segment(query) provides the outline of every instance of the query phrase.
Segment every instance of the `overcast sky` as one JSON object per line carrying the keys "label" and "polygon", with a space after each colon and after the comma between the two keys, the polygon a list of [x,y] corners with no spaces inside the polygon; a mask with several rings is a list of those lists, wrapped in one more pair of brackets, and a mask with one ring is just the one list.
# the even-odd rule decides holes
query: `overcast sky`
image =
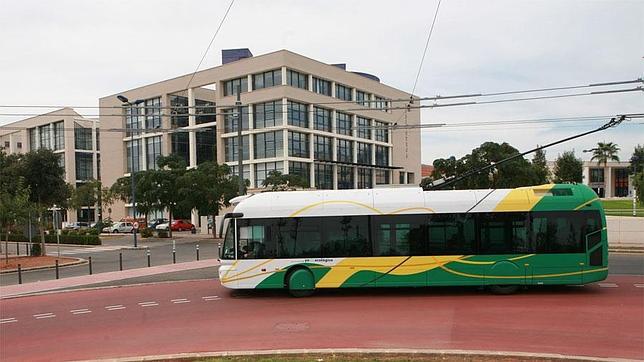
{"label": "overcast sky", "polygon": [[[99,97],[192,72],[198,63],[230,1],[117,1],[70,0],[66,1],[0,0],[0,105],[48,105],[97,106]],[[637,79],[644,75],[644,1],[564,1],[471,1],[443,0],[416,91],[421,96],[481,93]],[[201,69],[221,65],[221,49],[248,47],[255,55],[285,49],[328,63],[347,63],[348,70],[364,71],[379,76],[384,83],[408,92],[412,89],[437,1],[262,1],[236,0]],[[603,95],[422,110],[422,123],[443,123],[608,115],[644,111],[644,92]],[[485,141],[508,142],[521,151],[599,126],[602,121],[521,126],[427,129],[422,131],[422,161],[429,164],[436,158],[462,156]],[[615,142],[622,148],[619,156],[628,160],[635,144],[644,144],[644,125],[635,124],[599,133],[547,150],[547,159],[553,159],[562,151],[572,149],[586,160],[589,156],[580,150],[595,146],[598,141]],[[42,113],[48,110],[0,108],[1,113]],[[23,118],[0,115],[0,125]],[[82,115],[93,116],[98,111],[77,109]]]}

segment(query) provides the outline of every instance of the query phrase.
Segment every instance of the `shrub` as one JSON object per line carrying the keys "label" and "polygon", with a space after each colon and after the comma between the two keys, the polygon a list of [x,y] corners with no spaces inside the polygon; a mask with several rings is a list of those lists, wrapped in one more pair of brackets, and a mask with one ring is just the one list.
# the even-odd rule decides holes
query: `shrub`
{"label": "shrub", "polygon": [[88,232],[88,230],[86,229],[80,229],[76,231],[76,235],[86,235]]}
{"label": "shrub", "polygon": [[142,238],[148,238],[153,236],[153,230],[150,228],[145,228],[141,230],[141,234],[140,232]]}
{"label": "shrub", "polygon": [[157,230],[157,236],[160,238],[168,238],[169,236],[169,232],[166,230]]}
{"label": "shrub", "polygon": [[99,229],[95,228],[91,228],[86,231],[87,236],[88,235],[99,235],[100,233]]}
{"label": "shrub", "polygon": [[[60,235],[60,243],[63,244],[88,245],[101,245],[101,241],[99,237],[95,235]],[[9,241],[28,242],[28,237],[20,234],[9,234]],[[57,237],[54,233],[49,235],[45,235],[45,243],[57,243]],[[40,243],[40,234],[32,235],[32,243]],[[3,242],[7,236],[5,234],[0,235]]]}
{"label": "shrub", "polygon": [[61,232],[62,235],[66,235],[70,234],[70,230],[68,229],[62,229]]}

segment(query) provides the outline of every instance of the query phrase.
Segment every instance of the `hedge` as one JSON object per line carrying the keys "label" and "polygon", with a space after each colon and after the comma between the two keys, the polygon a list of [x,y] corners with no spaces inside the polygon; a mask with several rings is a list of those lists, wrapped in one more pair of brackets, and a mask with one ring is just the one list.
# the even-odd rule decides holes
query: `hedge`
{"label": "hedge", "polygon": [[[60,235],[60,243],[63,244],[86,245],[101,245],[101,241],[99,237],[95,235]],[[28,242],[28,237],[20,234],[9,234],[9,241]],[[45,235],[45,243],[57,243],[57,235]],[[40,242],[40,235],[38,234],[32,236],[32,242]],[[0,237],[2,241],[6,241],[6,235],[0,233]]]}

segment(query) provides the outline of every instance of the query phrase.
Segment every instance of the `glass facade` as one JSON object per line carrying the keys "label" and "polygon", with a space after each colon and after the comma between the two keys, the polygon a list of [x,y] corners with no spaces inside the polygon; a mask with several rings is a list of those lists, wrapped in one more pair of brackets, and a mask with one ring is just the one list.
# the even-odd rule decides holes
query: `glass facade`
{"label": "glass facade", "polygon": [[272,101],[253,105],[254,125],[256,129],[269,127],[278,126],[282,125],[282,103],[279,99],[278,101]]}
{"label": "glass facade", "polygon": [[277,86],[282,84],[281,69],[273,70],[253,75],[253,90]]}
{"label": "glass facade", "polygon": [[289,161],[289,174],[298,176],[302,178],[305,182],[308,188],[310,181],[310,163],[305,162],[301,162]]}
{"label": "glass facade", "polygon": [[357,182],[357,188],[360,189],[371,188],[373,187],[372,182],[372,169],[368,168],[366,168],[358,167],[357,171],[358,175]]}
{"label": "glass facade", "polygon": [[224,96],[228,96],[235,95],[237,92],[238,87],[241,88],[241,92],[248,92],[248,80],[246,76],[238,78],[229,80],[224,82],[224,86],[223,88],[224,92]]}
{"label": "glass facade", "polygon": [[[237,132],[237,121],[238,117],[236,115],[237,110],[233,108],[225,109],[221,112],[224,114],[223,120],[224,118],[224,132],[227,133],[233,132]],[[242,130],[249,130],[249,106],[243,106],[241,111],[242,113]]]}
{"label": "glass facade", "polygon": [[93,147],[92,140],[93,142],[92,135],[92,129],[80,126],[79,124],[75,124],[74,131],[75,145],[75,149],[84,150],[92,150],[92,145]]}
{"label": "glass facade", "polygon": [[[224,145],[225,161],[228,162],[234,161],[238,161],[238,137],[229,137],[224,139]],[[244,135],[246,136],[242,136],[243,160],[249,160],[249,135]]]}
{"label": "glass facade", "polygon": [[333,165],[328,164],[314,163],[315,181],[315,187],[318,189],[333,189]]}
{"label": "glass facade", "polygon": [[364,143],[358,142],[357,145],[357,163],[362,164],[371,164],[372,146],[371,144]]}
{"label": "glass facade", "polygon": [[305,133],[296,132],[288,131],[288,138],[289,156],[294,157],[309,158],[309,143],[308,141],[309,135]]}
{"label": "glass facade", "polygon": [[377,185],[384,184],[390,184],[390,171],[388,170],[375,170],[375,174],[376,182]]}
{"label": "glass facade", "polygon": [[376,121],[374,120],[373,125],[374,123],[374,132],[375,140],[377,141],[384,142],[388,142],[389,140],[389,133],[388,124],[384,122]]}
{"label": "glass facade", "polygon": [[378,109],[386,112],[388,107],[388,102],[385,98],[378,96],[374,96],[374,100],[371,104],[372,108]]}
{"label": "glass facade", "polygon": [[172,95],[169,97],[170,101],[170,106],[172,107],[170,112],[171,116],[171,128],[185,127],[188,126],[188,115],[189,111],[188,106],[188,98],[181,96]]}
{"label": "glass facade", "polygon": [[129,137],[133,135],[131,134],[138,135],[138,131],[134,131],[142,128],[141,121],[141,116],[143,112],[141,106],[134,106],[125,108],[125,114],[126,112],[125,120],[126,136]]}
{"label": "glass facade", "polygon": [[[54,150],[63,150],[65,146],[64,126],[64,122],[60,121],[53,124],[54,130]],[[91,150],[91,145],[90,148]]]}
{"label": "glass facade", "polygon": [[210,128],[204,128],[199,130],[196,134],[196,163],[199,164],[209,161],[216,161],[216,127]]}
{"label": "glass facade", "polygon": [[[137,139],[133,141],[126,141],[126,146],[127,168],[127,173],[132,172],[133,167],[132,162],[132,152],[134,156],[134,172],[138,172],[141,171],[142,165],[142,156],[141,143],[142,143],[140,139]],[[77,177],[78,180],[78,174]]]}
{"label": "glass facade", "polygon": [[358,90],[356,90],[356,103],[363,106],[368,107],[369,107],[369,94],[365,92]]}
{"label": "glass facade", "polygon": [[189,136],[188,132],[179,132],[171,134],[171,153],[176,155],[183,159],[188,166],[189,164]]}
{"label": "glass facade", "polygon": [[336,112],[336,131],[338,134],[347,135],[351,135],[352,133],[352,124],[351,115],[344,113],[340,112]]}
{"label": "glass facade", "polygon": [[336,98],[348,101],[352,101],[352,88],[339,84],[336,83],[336,91],[335,96]]}
{"label": "glass facade", "polygon": [[261,187],[264,181],[268,175],[271,171],[278,171],[283,173],[283,162],[279,161],[281,162],[277,162],[259,163],[255,164],[255,173],[254,171],[255,178],[255,182],[257,187]]}
{"label": "glass facade", "polygon": [[283,146],[283,131],[275,131],[273,132],[268,132],[256,134],[254,136],[254,155],[255,159],[267,158],[280,157],[284,157]]}
{"label": "glass facade", "polygon": [[304,89],[308,89],[308,75],[303,73],[298,72],[290,69],[287,69],[287,84],[293,87]]}
{"label": "glass facade", "polygon": [[145,100],[144,104],[145,108],[145,128],[155,129],[161,127],[161,97],[157,97],[151,99]]}
{"label": "glass facade", "polygon": [[195,124],[211,123],[216,121],[216,109],[215,102],[207,101],[199,99],[195,99]]}
{"label": "glass facade", "polygon": [[389,166],[389,147],[376,145],[375,148],[375,164],[379,166]]}
{"label": "glass facade", "polygon": [[314,159],[319,160],[332,161],[333,159],[332,138],[316,135],[314,137]]}
{"label": "glass facade", "polygon": [[315,77],[314,76],[312,80],[313,84],[313,92],[329,96],[331,96],[331,82],[326,80]]}
{"label": "glass facade", "polygon": [[161,136],[157,136],[153,137],[145,138],[146,142],[146,154],[147,164],[146,166],[148,170],[154,170],[158,169],[158,165],[157,160],[160,155],[161,157]]}
{"label": "glass facade", "polygon": [[332,123],[331,110],[326,109],[318,107],[314,107],[314,121],[313,123],[314,129],[328,132],[332,132]]}
{"label": "glass facade", "polygon": [[602,168],[591,168],[590,171],[590,182],[593,183],[603,183],[604,181],[604,169]]}
{"label": "glass facade", "polygon": [[40,141],[39,145],[39,149],[50,149],[52,148],[51,139],[51,130],[50,125],[46,125],[38,127],[39,131],[39,137]]}
{"label": "glass facade", "polygon": [[28,130],[29,143],[29,147],[30,151],[34,151],[38,149],[37,130],[36,128],[32,128]]}
{"label": "glass facade", "polygon": [[[243,173],[242,178],[243,176],[244,180],[250,180],[250,165],[246,164],[247,165],[243,165]],[[229,166],[231,171],[231,175],[233,175],[234,176],[239,174],[237,165],[233,165],[235,166]]]}
{"label": "glass facade", "polygon": [[306,104],[299,103],[291,101],[288,101],[287,109],[288,111],[287,116],[288,124],[291,125],[303,128],[309,128],[308,110]]}
{"label": "glass facade", "polygon": [[368,119],[361,117],[357,116],[356,119],[356,124],[357,128],[356,132],[356,136],[362,138],[367,139],[371,139],[371,123],[370,119]]}
{"label": "glass facade", "polygon": [[354,168],[349,166],[337,166],[337,171],[338,189],[354,189]]}
{"label": "glass facade", "polygon": [[348,140],[341,139],[337,139],[337,161],[342,162],[346,162],[353,163],[353,142]]}
{"label": "glass facade", "polygon": [[75,152],[75,160],[76,180],[84,180],[82,181],[93,179],[93,154],[91,153]]}

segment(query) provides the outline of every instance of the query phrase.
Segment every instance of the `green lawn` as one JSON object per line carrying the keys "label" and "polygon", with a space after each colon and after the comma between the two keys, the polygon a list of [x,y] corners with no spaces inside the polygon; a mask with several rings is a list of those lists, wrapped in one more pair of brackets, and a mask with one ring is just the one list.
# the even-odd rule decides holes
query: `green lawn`
{"label": "green lawn", "polygon": [[[632,216],[632,210],[633,208],[632,199],[618,199],[614,200],[601,200],[603,208],[605,209],[606,215],[619,216]],[[637,206],[636,212],[638,217],[644,217],[644,205],[640,202]]]}

